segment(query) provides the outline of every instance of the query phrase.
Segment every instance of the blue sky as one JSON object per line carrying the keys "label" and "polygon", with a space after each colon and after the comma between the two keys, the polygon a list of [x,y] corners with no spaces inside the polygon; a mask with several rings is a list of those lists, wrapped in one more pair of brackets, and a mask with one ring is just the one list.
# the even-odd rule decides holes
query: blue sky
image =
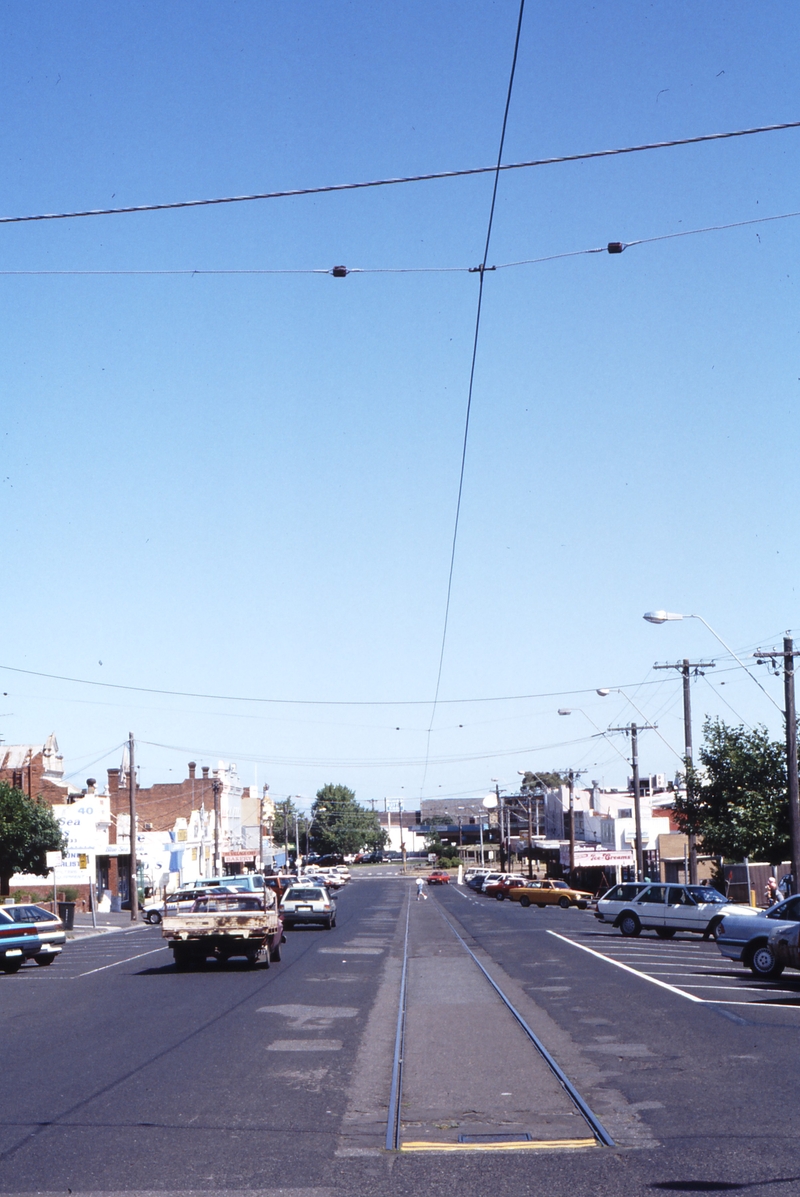
{"label": "blue sky", "polygon": [[[778,712],[697,620],[652,628],[640,616],[654,606],[701,614],[741,656],[797,626],[798,220],[788,220],[495,272],[487,278],[440,705],[428,740],[441,636],[477,293],[472,273],[230,276],[2,276],[3,666],[154,690],[293,700],[262,704],[141,694],[1,671],[5,742],[41,742],[53,728],[78,782],[118,762],[120,741],[137,733],[143,783],[182,775],[186,760],[236,759],[244,779],[309,798],[326,781],[349,783],[361,798],[485,793],[495,778],[513,787],[518,769],[584,767],[608,785],[625,784],[624,761],[593,729],[641,717],[622,694],[598,698],[595,687],[621,686],[665,737],[642,737],[642,769],[673,774],[682,737],[679,678],[650,670],[655,660],[718,659],[716,671],[693,687],[697,739],[704,714],[782,729]],[[491,164],[496,155],[517,14],[517,3],[193,3],[6,5],[1,20],[0,212],[25,214],[238,194]],[[507,162],[800,119],[797,7],[784,3],[583,3],[567,0],[526,11],[504,157]],[[341,194],[158,213],[2,226],[2,269],[24,271],[474,266],[481,259],[492,186],[489,176]],[[502,263],[796,211],[798,130],[502,175],[489,262]],[[764,684],[780,704],[781,684],[762,670]]]}

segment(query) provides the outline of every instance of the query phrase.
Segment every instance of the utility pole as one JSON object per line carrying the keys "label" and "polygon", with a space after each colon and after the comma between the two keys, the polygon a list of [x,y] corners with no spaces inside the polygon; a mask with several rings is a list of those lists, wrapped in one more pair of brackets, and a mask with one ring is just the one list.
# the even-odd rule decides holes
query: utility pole
{"label": "utility pole", "polygon": [[533,879],[533,867],[532,863],[533,857],[532,849],[533,831],[533,808],[532,810],[533,796],[529,791],[527,799],[528,833],[528,878]]}
{"label": "utility pole", "polygon": [[655,725],[646,724],[640,727],[634,722],[627,726],[607,729],[611,731],[625,732],[631,736],[631,760],[633,775],[635,831],[636,881],[643,881],[643,856],[641,818],[640,787],[638,753],[638,732],[645,730],[655,730]]}
{"label": "utility pole", "polygon": [[752,655],[760,661],[769,660],[773,662],[782,656],[784,673],[786,754],[792,872],[792,892],[799,893],[798,878],[800,872],[800,801],[798,777],[797,738],[797,723],[795,693],[795,680],[794,659],[800,652],[793,649],[793,639],[787,636],[783,638],[783,652],[758,650]]}
{"label": "utility pole", "polygon": [[129,806],[130,828],[130,899],[131,919],[134,923],[138,922],[138,876],[136,852],[136,788],[134,754],[134,735],[130,731],[129,736]]}
{"label": "utility pole", "polygon": [[218,777],[215,777],[212,782],[214,806],[214,865],[213,876],[221,876],[221,866],[219,849],[220,847],[220,782]]}
{"label": "utility pole", "polygon": [[587,770],[575,770],[570,768],[567,775],[568,779],[569,793],[569,866],[570,884],[572,884],[573,877],[575,870],[575,832],[574,825],[575,821],[574,802],[574,785],[576,777],[580,777]]}
{"label": "utility pole", "polygon": [[505,839],[505,833],[503,815],[503,807],[500,796],[499,783],[495,783],[495,791],[497,802],[499,833],[499,843],[500,863],[501,871],[505,871],[508,858]]}
{"label": "utility pole", "polygon": [[[683,686],[684,733],[687,801],[691,802],[694,792],[693,763],[693,748],[691,714],[690,671],[694,671],[696,677],[698,672],[714,667],[715,662],[701,662],[693,663],[686,659],[676,664],[653,665],[655,669],[676,669],[682,674]],[[697,843],[694,831],[689,831],[689,882],[696,885],[698,881],[697,864]]]}

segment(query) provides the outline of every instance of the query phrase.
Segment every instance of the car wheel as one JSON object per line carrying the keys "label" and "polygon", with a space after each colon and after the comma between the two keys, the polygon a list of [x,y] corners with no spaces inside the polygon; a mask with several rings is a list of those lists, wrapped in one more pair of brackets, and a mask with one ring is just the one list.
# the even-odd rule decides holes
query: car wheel
{"label": "car wheel", "polygon": [[523,895],[520,899],[520,906],[527,908],[532,904],[529,897]]}
{"label": "car wheel", "polygon": [[327,930],[331,930],[334,925],[334,921],[332,917],[330,917],[323,921],[323,925]]}
{"label": "car wheel", "polygon": [[546,907],[546,903],[537,903],[538,908],[543,909],[547,908]]}
{"label": "car wheel", "polygon": [[777,979],[782,973],[784,968],[783,964],[777,962],[771,949],[768,944],[763,943],[756,946],[749,959],[749,966],[754,975],[762,979]]}
{"label": "car wheel", "polygon": [[498,901],[502,901],[505,899],[505,895],[503,891],[499,892],[495,895],[495,896]]}
{"label": "car wheel", "polygon": [[641,925],[637,916],[633,913],[627,912],[620,917],[619,924],[619,928],[623,936],[630,937],[638,936],[641,932]]}
{"label": "car wheel", "polygon": [[149,914],[148,918],[148,922],[154,925],[158,925],[162,922],[162,917],[161,913],[157,911],[154,911]]}
{"label": "car wheel", "polygon": [[46,955],[38,955],[34,958],[37,965],[42,966],[48,966],[52,964],[56,956],[52,954],[48,954]]}
{"label": "car wheel", "polygon": [[677,929],[665,927],[660,927],[655,930],[658,937],[665,940],[674,938]]}
{"label": "car wheel", "polygon": [[10,975],[18,972],[21,967],[22,961],[17,959],[12,959],[10,960],[3,960],[0,966],[3,972]]}
{"label": "car wheel", "polygon": [[280,943],[271,948],[269,952],[269,961],[273,963],[279,963],[281,960],[281,946]]}
{"label": "car wheel", "polygon": [[581,900],[577,902],[578,908],[582,910],[587,909],[588,903],[586,900]]}
{"label": "car wheel", "polygon": [[722,920],[718,919],[711,922],[708,926],[703,936],[703,939],[713,938],[716,942],[718,929]]}
{"label": "car wheel", "polygon": [[559,899],[558,905],[563,909],[569,909],[570,905],[570,901],[565,896]]}

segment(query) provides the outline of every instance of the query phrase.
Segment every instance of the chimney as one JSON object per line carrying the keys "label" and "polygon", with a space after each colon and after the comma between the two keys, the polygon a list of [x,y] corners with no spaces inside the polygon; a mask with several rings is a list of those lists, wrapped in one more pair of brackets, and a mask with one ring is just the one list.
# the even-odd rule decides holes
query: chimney
{"label": "chimney", "polygon": [[202,777],[207,780],[209,776],[209,766],[202,766]]}
{"label": "chimney", "polygon": [[87,793],[93,795],[96,791],[96,779],[92,778],[88,778],[86,783],[87,785]]}
{"label": "chimney", "polygon": [[196,762],[192,761],[188,762],[189,778],[190,780],[194,780],[196,773]]}
{"label": "chimney", "polygon": [[109,794],[114,794],[118,792],[120,768],[110,768],[107,770],[108,778],[108,786]]}

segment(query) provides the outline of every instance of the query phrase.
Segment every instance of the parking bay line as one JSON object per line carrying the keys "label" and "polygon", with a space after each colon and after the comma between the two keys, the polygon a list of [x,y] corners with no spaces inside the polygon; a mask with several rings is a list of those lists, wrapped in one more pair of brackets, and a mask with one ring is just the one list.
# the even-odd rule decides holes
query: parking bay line
{"label": "parking bay line", "polygon": [[85,976],[114,967],[123,963],[126,963],[160,951],[167,950],[166,944],[158,948],[98,967],[76,975],[73,979],[78,979]]}
{"label": "parking bay line", "polygon": [[548,930],[547,933],[573,946],[613,965],[633,975],[644,979],[655,985],[667,990],[690,1001],[705,1005],[706,999],[695,996],[639,970],[635,969],[620,961],[594,950],[552,930]]}

